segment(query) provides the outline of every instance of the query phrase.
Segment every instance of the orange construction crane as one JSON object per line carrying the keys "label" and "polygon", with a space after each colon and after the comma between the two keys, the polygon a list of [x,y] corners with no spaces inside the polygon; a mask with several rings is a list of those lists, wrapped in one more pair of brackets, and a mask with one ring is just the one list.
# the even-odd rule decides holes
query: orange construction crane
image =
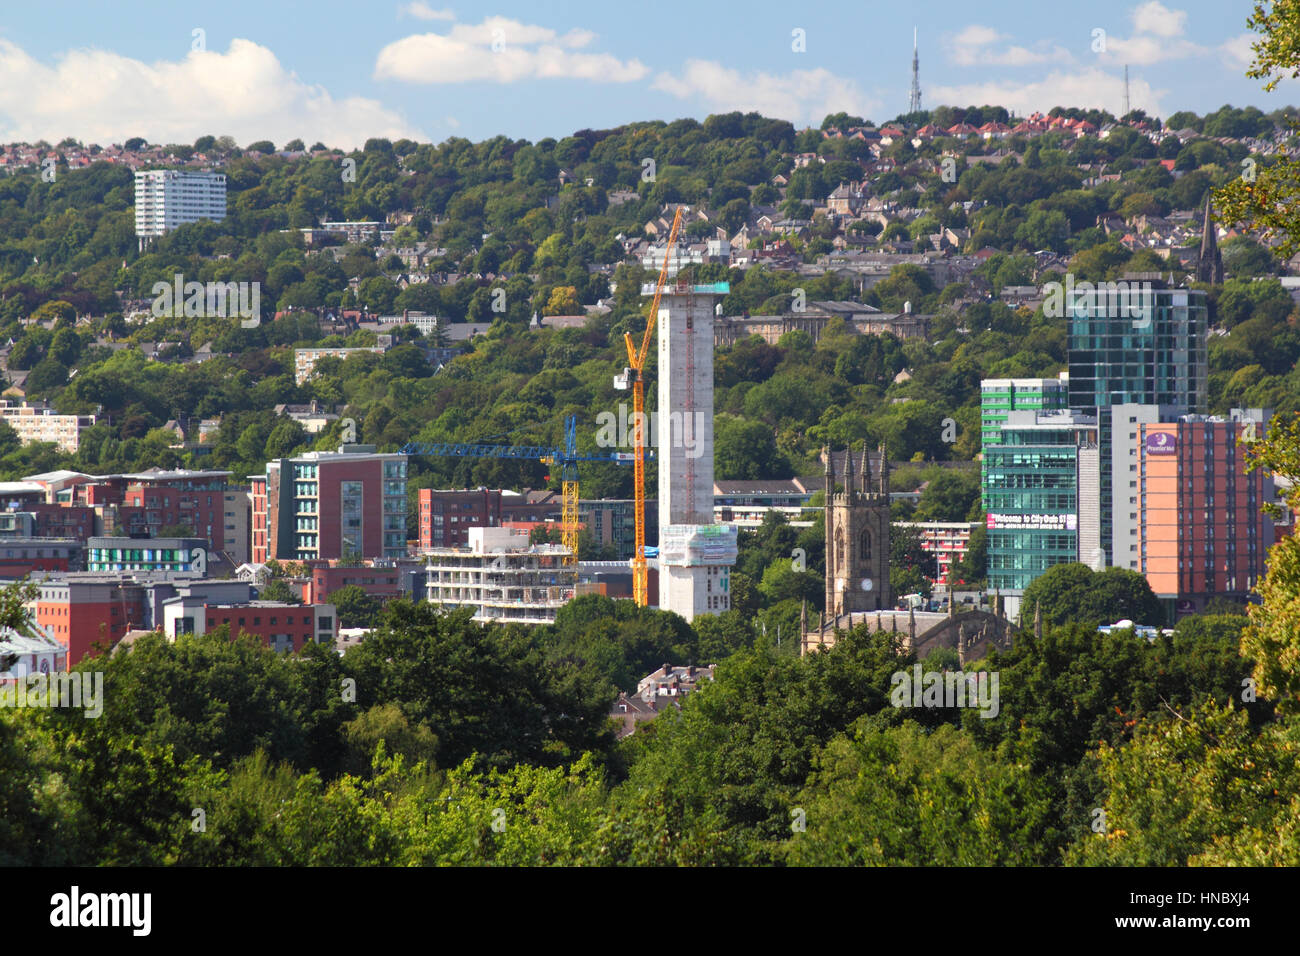
{"label": "orange construction crane", "polygon": [[615,387],[623,389],[631,387],[633,394],[635,527],[635,551],[633,559],[633,581],[634,599],[639,606],[648,606],[648,573],[645,552],[645,470],[646,418],[644,410],[644,367],[655,331],[661,294],[667,279],[669,263],[682,220],[682,207],[678,206],[664,251],[664,261],[658,277],[647,323],[638,352],[630,334],[625,332],[625,341],[629,363],[623,374],[615,378]]}

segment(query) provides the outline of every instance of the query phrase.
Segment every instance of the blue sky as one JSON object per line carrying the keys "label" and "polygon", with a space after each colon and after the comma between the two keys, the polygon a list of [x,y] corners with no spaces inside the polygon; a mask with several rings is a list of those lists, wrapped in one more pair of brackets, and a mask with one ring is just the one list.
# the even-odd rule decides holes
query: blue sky
{"label": "blue sky", "polygon": [[0,24],[0,141],[75,138],[107,144],[139,134],[154,142],[189,142],[206,133],[283,143],[294,137],[352,148],[371,136],[481,139],[498,134],[533,140],[630,122],[752,109],[805,126],[841,109],[882,122],[907,109],[913,26],[919,29],[924,106],[999,103],[1022,113],[1062,105],[1121,109],[1123,65],[1129,64],[1132,106],[1164,117],[1182,108],[1204,113],[1228,102],[1271,110],[1296,101],[1291,80],[1269,95],[1244,75],[1254,35],[1245,28],[1251,5],[1237,0],[1102,0],[1064,5],[1038,0],[817,3],[533,3],[454,4],[436,0],[353,0],[99,3],[48,1],[10,6]]}

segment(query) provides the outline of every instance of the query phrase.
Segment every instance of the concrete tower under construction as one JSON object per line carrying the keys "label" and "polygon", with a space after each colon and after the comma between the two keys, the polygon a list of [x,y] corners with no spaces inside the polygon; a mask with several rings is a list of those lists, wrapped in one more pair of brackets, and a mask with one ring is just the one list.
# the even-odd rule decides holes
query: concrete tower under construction
{"label": "concrete tower under construction", "polygon": [[658,317],[658,400],[656,438],[658,474],[659,560],[659,608],[677,613],[689,621],[702,614],[720,613],[730,608],[730,570],[737,558],[736,528],[714,523],[713,364],[715,308],[729,291],[727,282],[707,284],[676,283],[664,287]]}

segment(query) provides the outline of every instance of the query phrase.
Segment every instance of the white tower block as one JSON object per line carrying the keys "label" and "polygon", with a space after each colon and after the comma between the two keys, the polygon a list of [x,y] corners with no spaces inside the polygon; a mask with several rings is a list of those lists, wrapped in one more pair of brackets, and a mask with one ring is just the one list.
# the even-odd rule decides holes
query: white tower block
{"label": "white tower block", "polygon": [[715,306],[729,290],[728,283],[666,286],[660,300],[658,323],[659,362],[658,369],[657,447],[659,536],[659,609],[677,612],[689,622],[701,614],[720,613],[730,608],[730,570],[736,561],[736,528],[714,524],[713,363]]}

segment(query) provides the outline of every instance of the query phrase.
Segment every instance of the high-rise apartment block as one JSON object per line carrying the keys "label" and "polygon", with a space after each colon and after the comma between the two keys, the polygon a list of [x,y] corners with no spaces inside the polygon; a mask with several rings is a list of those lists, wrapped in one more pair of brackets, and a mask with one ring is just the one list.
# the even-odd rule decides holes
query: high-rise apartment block
{"label": "high-rise apartment block", "polygon": [[473,607],[475,620],[483,622],[535,624],[554,623],[557,611],[575,595],[573,573],[563,564],[568,548],[551,544],[530,545],[528,533],[508,528],[480,528],[469,529],[467,546],[456,548],[436,548],[426,553],[427,597],[430,602],[450,608]]}
{"label": "high-rise apartment block", "polygon": [[182,225],[207,219],[218,223],[226,217],[226,177],[224,173],[171,170],[151,170],[135,172],[135,230],[142,249],[150,239],[158,237]]}
{"label": "high-rise apartment block", "polygon": [[345,445],[337,452],[314,452],[268,462],[265,475],[252,477],[253,521],[252,562],[263,563],[269,559],[296,561],[347,558],[400,558],[406,556],[407,456],[399,453],[376,453],[373,446]]}

